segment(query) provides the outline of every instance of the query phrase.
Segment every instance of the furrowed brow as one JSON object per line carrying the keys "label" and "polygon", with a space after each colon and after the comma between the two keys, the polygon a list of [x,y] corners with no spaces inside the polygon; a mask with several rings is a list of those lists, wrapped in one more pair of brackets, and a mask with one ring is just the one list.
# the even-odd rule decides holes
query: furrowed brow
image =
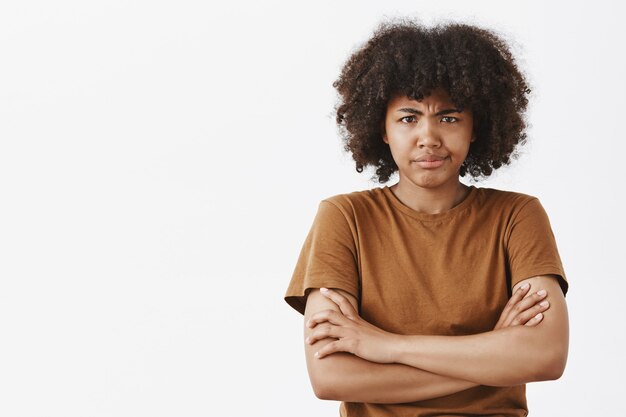
{"label": "furrowed brow", "polygon": [[[403,108],[396,110],[399,112],[409,113],[410,114],[422,115],[424,114],[420,111],[414,108]],[[435,116],[439,116],[454,113],[460,113],[463,111],[459,109],[445,109],[436,113]]]}

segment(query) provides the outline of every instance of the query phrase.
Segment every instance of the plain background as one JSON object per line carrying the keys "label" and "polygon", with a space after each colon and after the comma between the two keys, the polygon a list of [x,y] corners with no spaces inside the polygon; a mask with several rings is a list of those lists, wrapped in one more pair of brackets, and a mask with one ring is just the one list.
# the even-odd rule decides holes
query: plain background
{"label": "plain background", "polygon": [[349,156],[343,152],[334,122],[335,93],[331,85],[346,57],[364,42],[382,19],[400,15],[418,17],[426,24],[450,19],[489,27],[507,38],[532,87],[529,140],[517,161],[479,185],[528,193],[540,198],[550,217],[570,285],[571,344],[568,366],[561,380],[528,385],[528,399],[532,416],[616,415],[623,410],[626,341],[623,262],[625,226],[623,204],[625,63],[623,41],[626,37],[624,6],[617,1],[540,1],[234,2],[230,5],[198,1],[3,1],[0,6],[0,373],[0,416],[336,416],[340,403],[318,400],[311,390],[305,368],[302,317],[282,299],[320,199],[336,194],[381,186],[369,180],[372,171],[357,174]]}

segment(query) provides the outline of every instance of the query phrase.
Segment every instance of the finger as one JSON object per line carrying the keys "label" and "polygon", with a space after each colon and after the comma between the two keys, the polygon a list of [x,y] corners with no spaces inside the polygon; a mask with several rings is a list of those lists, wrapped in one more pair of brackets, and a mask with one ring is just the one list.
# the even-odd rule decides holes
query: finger
{"label": "finger", "polygon": [[529,295],[522,300],[514,306],[512,310],[513,314],[517,315],[527,310],[543,301],[547,297],[547,293],[545,290],[541,290]]}
{"label": "finger", "polygon": [[512,325],[525,325],[534,318],[537,314],[545,312],[550,306],[549,302],[544,300],[519,314],[512,322]]}
{"label": "finger", "polygon": [[315,358],[321,359],[333,353],[338,352],[347,351],[343,343],[339,340],[332,342],[327,344],[314,354]]}
{"label": "finger", "polygon": [[514,323],[514,320],[521,314],[535,305],[539,303],[547,296],[547,292],[544,290],[540,290],[526,297],[520,301],[514,306],[510,310],[504,322],[504,326],[516,325],[520,323]]}
{"label": "finger", "polygon": [[543,313],[538,313],[538,314],[528,321],[525,325],[530,327],[535,326],[541,322],[543,318]]}
{"label": "finger", "polygon": [[347,298],[337,292],[327,288],[321,287],[320,291],[323,295],[330,299],[338,305],[342,313],[347,317],[351,319],[358,317],[358,313]]}
{"label": "finger", "polygon": [[340,338],[342,333],[340,327],[327,324],[322,324],[317,327],[305,340],[306,343],[311,345],[317,342],[317,341],[331,337],[336,339]]}
{"label": "finger", "polygon": [[318,323],[327,322],[337,325],[340,325],[344,323],[346,318],[340,313],[335,310],[327,309],[313,314],[307,322],[307,327],[314,328]]}
{"label": "finger", "polygon": [[523,299],[523,298],[530,289],[530,283],[526,283],[518,288],[514,293],[505,306],[496,325],[496,328],[501,327],[507,325],[506,321],[509,313],[516,303]]}
{"label": "finger", "polygon": [[530,288],[530,283],[526,283],[520,287],[514,292],[512,296],[507,303],[503,311],[503,315],[514,307],[516,303],[523,299],[526,294]]}

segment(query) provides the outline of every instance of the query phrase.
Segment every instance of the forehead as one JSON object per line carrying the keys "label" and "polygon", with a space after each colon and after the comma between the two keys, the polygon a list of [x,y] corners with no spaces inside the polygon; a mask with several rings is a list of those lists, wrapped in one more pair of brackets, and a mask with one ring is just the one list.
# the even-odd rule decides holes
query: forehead
{"label": "forehead", "polygon": [[418,108],[423,107],[427,108],[431,107],[438,108],[440,107],[453,108],[454,105],[447,91],[443,89],[439,88],[432,91],[430,95],[424,98],[420,101],[414,100],[403,94],[398,94],[392,97],[388,104],[388,109],[402,108],[408,106]]}

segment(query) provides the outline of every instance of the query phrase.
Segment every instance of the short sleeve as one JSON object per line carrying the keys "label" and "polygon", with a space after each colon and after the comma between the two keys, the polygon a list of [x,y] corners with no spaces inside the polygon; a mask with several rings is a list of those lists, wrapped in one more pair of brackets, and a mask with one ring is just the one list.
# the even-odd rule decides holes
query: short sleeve
{"label": "short sleeve", "polygon": [[514,217],[508,239],[507,250],[509,263],[512,289],[519,282],[525,279],[540,275],[557,275],[564,295],[568,292],[568,283],[565,275],[554,235],[546,212],[537,198],[532,198],[523,205]]}
{"label": "short sleeve", "polygon": [[306,298],[311,289],[323,287],[343,289],[359,299],[359,288],[358,255],[356,241],[356,231],[339,207],[330,201],[322,200],[319,205],[317,213],[302,248],[284,298],[289,305],[302,314],[304,314],[306,303]]}

